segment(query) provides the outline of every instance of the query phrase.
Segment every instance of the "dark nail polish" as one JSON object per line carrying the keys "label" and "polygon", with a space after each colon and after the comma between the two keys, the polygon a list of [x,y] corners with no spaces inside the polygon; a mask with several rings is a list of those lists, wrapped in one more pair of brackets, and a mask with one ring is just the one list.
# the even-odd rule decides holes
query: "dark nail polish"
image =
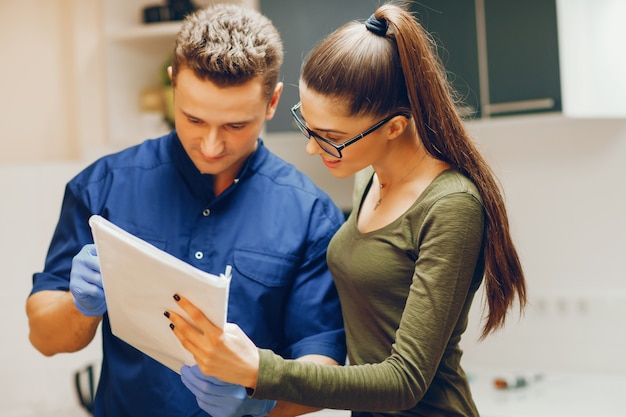
{"label": "dark nail polish", "polygon": [[180,301],[180,296],[178,294],[174,294],[173,297],[177,302]]}
{"label": "dark nail polish", "polygon": [[167,311],[166,311],[163,313],[165,317],[169,318],[170,317],[170,313]]}
{"label": "dark nail polish", "polygon": [[172,323],[170,323],[169,326],[173,331],[175,327],[176,326]]}

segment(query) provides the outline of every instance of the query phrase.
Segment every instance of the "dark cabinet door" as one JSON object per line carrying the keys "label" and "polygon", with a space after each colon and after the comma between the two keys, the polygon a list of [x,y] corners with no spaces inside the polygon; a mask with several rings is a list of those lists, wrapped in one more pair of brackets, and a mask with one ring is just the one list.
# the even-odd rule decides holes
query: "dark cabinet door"
{"label": "dark cabinet door", "polygon": [[561,98],[556,7],[555,0],[422,0],[412,3],[412,9],[422,24],[438,43],[438,52],[448,72],[448,76],[469,110],[475,117],[544,111],[561,111]]}
{"label": "dark cabinet door", "polygon": [[562,110],[561,99],[560,74],[558,43],[556,5],[555,0],[484,0],[485,12],[489,89],[489,102],[494,114],[511,112],[540,111],[558,111]]}
{"label": "dark cabinet door", "polygon": [[[454,88],[463,114],[468,118],[545,111],[561,111],[561,100],[556,11],[556,0],[421,0],[409,2],[411,10],[437,43],[438,51]],[[380,0],[260,0],[260,11],[271,19],[281,33],[285,48],[285,59],[282,71],[282,81],[286,85],[275,116],[267,125],[268,132],[292,131],[296,129],[291,120],[289,108],[298,101],[298,78],[303,58],[322,38],[346,22],[353,20],[366,20],[380,4]]]}
{"label": "dark cabinet door", "polygon": [[480,94],[476,14],[474,0],[426,0],[411,3],[411,9],[420,23],[431,35],[437,47],[437,51],[446,69],[448,78],[458,95],[458,100],[463,114],[469,117],[479,115],[481,98]]}

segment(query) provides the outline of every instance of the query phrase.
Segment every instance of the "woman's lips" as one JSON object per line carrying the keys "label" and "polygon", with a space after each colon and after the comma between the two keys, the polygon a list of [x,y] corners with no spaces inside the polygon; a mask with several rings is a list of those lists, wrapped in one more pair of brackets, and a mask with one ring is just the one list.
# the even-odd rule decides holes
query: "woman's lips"
{"label": "woman's lips", "polygon": [[338,166],[341,162],[341,160],[328,160],[324,158],[322,158],[324,165],[325,165],[329,168],[334,168]]}

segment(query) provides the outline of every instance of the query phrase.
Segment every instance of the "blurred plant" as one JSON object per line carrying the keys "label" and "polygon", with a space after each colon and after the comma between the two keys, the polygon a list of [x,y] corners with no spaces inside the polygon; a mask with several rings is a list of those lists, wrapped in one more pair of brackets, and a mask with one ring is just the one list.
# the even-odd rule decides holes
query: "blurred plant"
{"label": "blurred plant", "polygon": [[164,107],[164,118],[167,123],[173,130],[175,126],[174,121],[174,97],[172,84],[168,74],[168,68],[172,63],[172,56],[170,55],[163,63],[160,71],[161,73],[161,84],[163,97]]}

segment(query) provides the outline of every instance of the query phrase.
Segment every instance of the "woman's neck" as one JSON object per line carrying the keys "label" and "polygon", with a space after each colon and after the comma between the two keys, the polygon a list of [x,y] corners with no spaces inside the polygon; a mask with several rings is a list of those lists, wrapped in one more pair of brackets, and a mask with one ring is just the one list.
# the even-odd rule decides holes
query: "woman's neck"
{"label": "woman's neck", "polygon": [[410,142],[400,143],[390,149],[390,151],[384,159],[373,165],[380,188],[390,188],[401,184],[411,180],[414,176],[418,177],[424,162],[429,156],[425,148],[419,140],[415,140]]}

